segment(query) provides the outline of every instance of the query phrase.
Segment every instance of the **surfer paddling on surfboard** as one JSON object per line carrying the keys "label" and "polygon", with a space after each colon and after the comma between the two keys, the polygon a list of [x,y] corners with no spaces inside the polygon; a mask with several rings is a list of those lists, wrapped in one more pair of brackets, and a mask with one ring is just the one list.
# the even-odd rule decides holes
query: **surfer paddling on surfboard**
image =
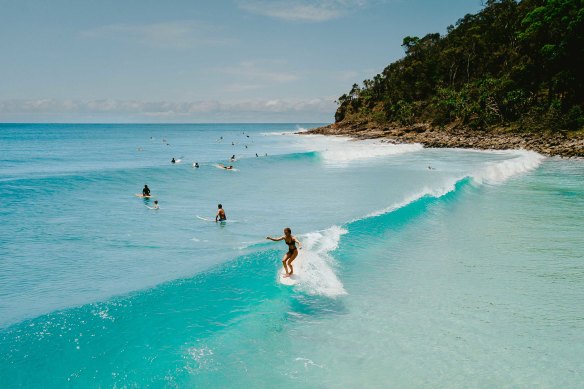
{"label": "surfer paddling on surfboard", "polygon": [[216,215],[215,222],[223,222],[227,220],[225,212],[222,207],[222,204],[218,204],[218,211]]}
{"label": "surfer paddling on surfboard", "polygon": [[[283,256],[282,263],[286,274],[282,277],[291,277],[293,274],[293,270],[292,263],[298,255],[298,250],[302,248],[302,243],[294,236],[292,236],[290,228],[284,228],[284,236],[277,238],[273,238],[269,236],[266,239],[274,241],[279,241],[283,240],[288,246],[288,252]],[[295,245],[298,244],[298,247]]]}

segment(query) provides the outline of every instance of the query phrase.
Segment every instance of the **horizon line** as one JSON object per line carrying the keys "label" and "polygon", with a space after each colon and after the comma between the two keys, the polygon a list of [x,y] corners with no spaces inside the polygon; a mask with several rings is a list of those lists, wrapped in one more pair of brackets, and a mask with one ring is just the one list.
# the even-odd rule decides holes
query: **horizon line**
{"label": "horizon line", "polygon": [[326,124],[330,122],[292,122],[286,121],[284,122],[0,122],[0,125],[21,124],[56,124],[77,125],[84,124],[88,125],[105,124],[113,124],[136,125],[183,125],[206,124]]}

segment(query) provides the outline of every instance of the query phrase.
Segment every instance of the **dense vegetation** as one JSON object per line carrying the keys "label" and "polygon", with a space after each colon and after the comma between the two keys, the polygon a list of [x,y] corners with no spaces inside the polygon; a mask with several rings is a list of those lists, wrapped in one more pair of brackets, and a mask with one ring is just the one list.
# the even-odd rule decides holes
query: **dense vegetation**
{"label": "dense vegetation", "polygon": [[554,131],[581,130],[584,126],[584,0],[489,0],[479,14],[466,16],[448,28],[445,36],[435,33],[421,37],[405,37],[402,45],[406,53],[405,57],[391,64],[372,79],[364,81],[362,86],[355,84],[349,92],[338,99],[339,107],[335,115],[335,121],[365,121],[406,125],[424,122],[439,126],[454,123],[481,130],[497,127],[535,131]]}

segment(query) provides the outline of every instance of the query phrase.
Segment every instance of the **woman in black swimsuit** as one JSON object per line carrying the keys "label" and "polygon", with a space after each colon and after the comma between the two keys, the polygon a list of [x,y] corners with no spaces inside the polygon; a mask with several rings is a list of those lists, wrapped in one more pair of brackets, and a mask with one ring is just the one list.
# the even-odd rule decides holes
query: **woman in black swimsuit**
{"label": "woman in black swimsuit", "polygon": [[[279,241],[283,240],[288,246],[288,252],[284,256],[282,260],[283,265],[286,273],[283,277],[289,277],[293,274],[293,270],[292,263],[298,255],[298,249],[302,249],[302,243],[295,237],[291,235],[291,228],[284,228],[284,236],[277,238],[273,238],[268,236],[266,239],[274,241]],[[296,244],[299,244],[297,249]]]}

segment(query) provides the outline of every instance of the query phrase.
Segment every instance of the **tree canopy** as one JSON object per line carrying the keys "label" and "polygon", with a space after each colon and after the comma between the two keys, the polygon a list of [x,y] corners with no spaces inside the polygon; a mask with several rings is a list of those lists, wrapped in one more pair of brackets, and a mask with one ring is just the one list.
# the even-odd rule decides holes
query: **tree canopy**
{"label": "tree canopy", "polygon": [[405,57],[389,65],[380,73],[358,85],[354,84],[349,93],[338,98],[339,106],[335,115],[335,121],[362,120],[406,125],[421,122],[443,125],[456,122],[478,130],[498,126],[510,126],[535,131],[554,131],[581,130],[584,126],[584,0],[488,0],[480,13],[466,15],[448,28],[445,36],[435,33],[420,37],[404,37],[402,46],[405,51]]}

